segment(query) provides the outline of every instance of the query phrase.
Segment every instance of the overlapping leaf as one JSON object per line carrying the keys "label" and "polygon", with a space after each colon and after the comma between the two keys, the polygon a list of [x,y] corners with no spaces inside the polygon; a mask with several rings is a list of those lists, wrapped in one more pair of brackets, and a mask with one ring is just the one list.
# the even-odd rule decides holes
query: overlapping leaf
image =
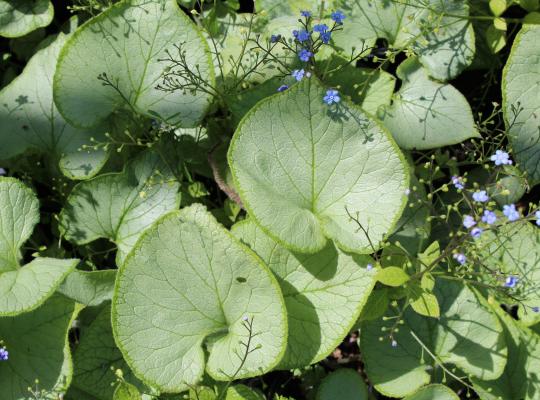
{"label": "overlapping leaf", "polygon": [[[63,116],[74,125],[84,127],[95,126],[116,110],[121,109],[160,119],[168,123],[187,127],[196,125],[204,115],[209,102],[209,95],[201,91],[192,92],[183,90],[167,91],[157,90],[156,86],[161,83],[164,72],[172,66],[170,62],[160,61],[166,57],[166,50],[179,59],[175,44],[181,47],[191,70],[209,83],[213,80],[212,64],[207,45],[199,31],[178,6],[175,0],[123,0],[81,26],[69,40],[62,51],[54,79],[54,92],[55,102]],[[104,74],[109,84],[97,79]],[[186,78],[179,77],[179,84],[186,84]]]}
{"label": "overlapping leaf", "polygon": [[54,8],[50,0],[0,0],[0,36],[12,38],[23,36],[35,30],[35,29],[49,25],[53,18],[54,14]]}
{"label": "overlapping leaf", "polygon": [[64,34],[60,34],[55,40],[40,50],[32,57],[21,75],[15,79],[0,92],[0,138],[2,142],[0,149],[0,159],[7,159],[15,157],[29,150],[41,153],[60,163],[60,168],[66,176],[76,179],[84,179],[95,175],[107,160],[107,152],[99,149],[93,150],[82,149],[83,145],[91,145],[91,136],[97,140],[101,139],[108,128],[104,125],[88,130],[77,129],[68,124],[58,111],[53,101],[53,92],[52,81],[59,53],[67,38]]}
{"label": "overlapping leaf", "polygon": [[408,185],[408,169],[402,155],[393,141],[377,122],[367,116],[356,106],[346,101],[330,107],[322,101],[326,91],[314,77],[303,81],[285,92],[271,97],[261,102],[248,113],[239,126],[229,149],[229,163],[241,197],[246,208],[263,230],[288,248],[302,252],[315,252],[324,248],[328,238],[334,240],[340,248],[357,252],[369,253],[373,251],[371,245],[377,246],[381,239],[392,230],[402,211],[406,197],[404,193]]}
{"label": "overlapping leaf", "polygon": [[367,388],[361,376],[355,370],[343,368],[345,369],[340,369],[328,375],[321,383],[318,389],[317,388],[316,400],[332,400],[336,399],[345,400],[368,400],[368,393]]}
{"label": "overlapping leaf", "polygon": [[332,352],[349,332],[356,321],[375,283],[375,270],[368,272],[365,268],[368,263],[373,262],[369,256],[352,257],[338,250],[330,243],[321,251],[312,255],[296,254],[287,250],[269,237],[252,221],[246,221],[233,226],[233,233],[256,252],[275,274],[283,293],[288,315],[288,340],[286,353],[278,366],[281,369],[299,368],[319,361]]}
{"label": "overlapping leaf", "polygon": [[[440,320],[420,316],[408,308],[404,315],[404,323],[393,335],[398,347],[392,347],[389,340],[379,340],[385,333],[381,330],[384,326],[387,330],[395,323],[395,318],[364,322],[362,326],[360,345],[363,350],[367,375],[378,391],[388,396],[399,397],[409,395],[432,380],[427,368],[434,363],[423,346],[438,358],[439,362],[455,365],[468,374],[487,380],[495,379],[501,375],[505,367],[507,351],[502,327],[496,316],[490,311],[478,294],[462,284],[451,281],[438,281],[434,291],[441,308]],[[395,309],[390,309],[389,317],[394,317]]]}
{"label": "overlapping leaf", "polygon": [[87,271],[75,270],[66,277],[57,290],[65,296],[77,302],[86,306],[97,306],[106,301],[111,300],[116,276],[116,270]]}
{"label": "overlapping leaf", "polygon": [[116,244],[118,248],[116,261],[120,265],[143,231],[162,215],[178,207],[180,199],[178,192],[179,186],[168,167],[156,153],[144,152],[131,162],[122,173],[103,174],[89,181],[82,182],[74,187],[60,216],[61,229],[68,240],[78,244],[85,244],[100,238],[107,238]]}
{"label": "overlapping leaf", "polygon": [[22,258],[21,246],[27,241],[39,219],[39,203],[34,193],[17,179],[0,177],[0,303],[0,316],[8,316],[30,311],[44,302],[54,291],[70,271],[74,269],[78,261],[74,259],[64,260],[38,257],[23,267],[19,264]]}
{"label": "overlapping leaf", "polygon": [[503,95],[503,108],[508,130],[509,139],[516,159],[528,174],[533,184],[540,182],[540,60],[532,55],[540,53],[540,42],[537,38],[540,34],[540,27],[536,25],[524,25],[516,38],[503,73],[502,91]]}
{"label": "overlapping leaf", "polygon": [[54,295],[45,302],[42,306],[31,312],[14,317],[0,317],[0,336],[9,350],[9,360],[0,362],[0,386],[2,390],[2,399],[9,400],[27,400],[30,395],[28,388],[36,389],[36,379],[40,380],[37,388],[44,391],[43,400],[56,400],[65,392],[71,381],[72,365],[68,340],[68,333],[74,313],[74,303],[60,295]]}
{"label": "overlapping leaf", "polygon": [[[234,238],[200,205],[194,205],[179,212],[172,212],[155,223],[142,237],[119,272],[113,303],[113,328],[116,341],[129,365],[140,378],[166,392],[181,391],[198,382],[205,371],[216,380],[228,380],[234,373],[237,379],[261,374],[275,367],[282,357],[286,346],[287,321],[284,302],[278,284],[272,274],[253,252]],[[205,362],[205,347],[210,355]],[[250,354],[241,362],[248,350]]]}

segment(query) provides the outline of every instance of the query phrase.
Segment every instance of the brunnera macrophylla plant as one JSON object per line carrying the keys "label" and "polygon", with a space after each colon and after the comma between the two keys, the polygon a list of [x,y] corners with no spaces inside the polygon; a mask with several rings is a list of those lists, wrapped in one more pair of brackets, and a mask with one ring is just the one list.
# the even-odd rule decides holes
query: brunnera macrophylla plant
{"label": "brunnera macrophylla plant", "polygon": [[77,0],[64,5],[46,1],[0,1],[1,64],[0,125],[0,384],[6,400],[297,399],[344,400],[376,398],[433,399],[533,400],[540,397],[540,200],[540,59],[538,1],[412,0],[301,1]]}

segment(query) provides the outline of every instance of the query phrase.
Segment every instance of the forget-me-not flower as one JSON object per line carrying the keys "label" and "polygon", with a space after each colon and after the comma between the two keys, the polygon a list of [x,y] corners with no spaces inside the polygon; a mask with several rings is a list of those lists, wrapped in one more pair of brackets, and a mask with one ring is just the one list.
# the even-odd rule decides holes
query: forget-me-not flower
{"label": "forget-me-not flower", "polygon": [[304,42],[310,39],[310,34],[307,30],[303,30],[299,31],[296,30],[292,32],[295,38],[296,39],[300,42]]}
{"label": "forget-me-not flower", "polygon": [[481,219],[482,221],[483,222],[489,225],[491,225],[495,223],[497,219],[495,212],[489,210],[485,210]]}
{"label": "forget-me-not flower", "polygon": [[302,10],[301,12],[301,16],[308,18],[311,17],[312,13],[311,12],[306,10]]}
{"label": "forget-me-not flower", "polygon": [[514,204],[509,204],[511,205],[504,205],[503,208],[503,213],[508,219],[508,220],[512,222],[517,220],[520,218],[520,214],[518,210],[516,208]]}
{"label": "forget-me-not flower", "polygon": [[539,227],[540,225],[540,210],[539,210],[535,212],[536,223]]}
{"label": "forget-me-not flower", "polygon": [[332,32],[328,31],[324,32],[321,32],[320,35],[321,40],[324,44],[328,44],[330,42],[331,38],[331,36]]}
{"label": "forget-me-not flower", "polygon": [[476,227],[472,229],[470,233],[473,238],[476,239],[480,237],[483,232],[483,229],[479,228],[480,227]]}
{"label": "forget-me-not flower", "polygon": [[5,347],[0,347],[0,361],[7,361],[9,358],[9,352],[7,351]]}
{"label": "forget-me-not flower", "polygon": [[460,265],[464,265],[465,264],[467,260],[466,256],[462,253],[457,253],[453,255],[453,257]]}
{"label": "forget-me-not flower", "polygon": [[472,196],[474,201],[479,202],[486,202],[490,199],[489,198],[486,191],[484,190],[480,190],[482,191],[476,191]]}
{"label": "forget-me-not flower", "polygon": [[335,10],[331,15],[331,19],[337,23],[338,24],[342,24],[344,19],[346,18],[345,14],[341,11],[339,10]]}
{"label": "forget-me-not flower", "polygon": [[476,222],[473,217],[469,215],[465,215],[463,218],[463,226],[468,229],[471,228],[476,225]]}
{"label": "forget-me-not flower", "polygon": [[309,60],[313,55],[313,53],[306,49],[301,49],[299,53],[298,54],[300,60],[304,62],[308,62]]}
{"label": "forget-me-not flower", "polygon": [[463,190],[465,186],[463,180],[463,178],[459,176],[452,176],[451,180],[456,189],[458,189]]}
{"label": "forget-me-not flower", "polygon": [[328,26],[325,24],[318,24],[313,27],[313,30],[316,32],[322,33],[327,31],[328,30]]}
{"label": "forget-me-not flower", "polygon": [[281,35],[278,35],[274,34],[272,35],[271,36],[270,41],[271,43],[275,43],[279,41],[281,39]]}
{"label": "forget-me-not flower", "polygon": [[285,85],[281,85],[277,90],[278,92],[282,92],[288,89],[289,87],[288,85],[284,84]]}
{"label": "forget-me-not flower", "polygon": [[509,154],[508,153],[501,150],[497,150],[490,158],[490,160],[494,162],[496,166],[505,165],[511,165],[513,161],[509,158]]}
{"label": "forget-me-not flower", "polygon": [[341,99],[337,90],[331,89],[329,90],[327,90],[326,94],[323,98],[323,100],[326,104],[330,105],[334,103],[339,103]]}
{"label": "forget-me-not flower", "polygon": [[511,275],[507,277],[503,286],[506,287],[510,288],[514,288],[517,284],[519,282],[519,278],[515,276]]}
{"label": "forget-me-not flower", "polygon": [[303,78],[305,74],[305,73],[304,69],[296,69],[298,70],[294,70],[291,75],[295,78],[296,81],[301,81]]}

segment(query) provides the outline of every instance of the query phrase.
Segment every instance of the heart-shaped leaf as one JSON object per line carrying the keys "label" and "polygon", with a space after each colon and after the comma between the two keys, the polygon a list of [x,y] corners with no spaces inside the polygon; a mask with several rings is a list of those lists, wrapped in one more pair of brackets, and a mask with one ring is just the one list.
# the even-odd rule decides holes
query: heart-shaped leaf
{"label": "heart-shaped leaf", "polygon": [[39,203],[34,193],[17,179],[0,177],[0,250],[0,316],[10,316],[29,311],[39,306],[52,294],[68,273],[74,269],[79,261],[74,259],[64,260],[49,258],[37,258],[21,268],[20,261],[22,257],[20,249],[30,236],[39,219]]}
{"label": "heart-shaped leaf", "polygon": [[234,225],[233,233],[256,252],[274,273],[281,287],[288,313],[288,341],[286,353],[278,366],[281,370],[298,368],[318,362],[332,352],[349,332],[356,321],[375,283],[375,270],[367,271],[365,266],[373,260],[368,256],[350,256],[338,250],[330,243],[321,251],[312,255],[296,254],[287,250],[269,237],[252,221],[247,221]]}
{"label": "heart-shaped leaf", "polygon": [[91,180],[81,182],[74,187],[60,216],[60,226],[66,238],[74,243],[83,244],[91,242],[99,238],[106,238],[114,242],[118,247],[117,264],[121,265],[125,257],[134,245],[142,232],[164,213],[178,208],[180,200],[178,192],[180,186],[169,169],[159,156],[152,152],[144,152],[128,164],[124,172],[118,173],[103,174]]}
{"label": "heart-shaped leaf", "polygon": [[85,271],[79,270],[73,270],[66,278],[57,289],[58,292],[80,304],[87,306],[97,306],[112,299],[112,295],[116,276],[116,270]]}
{"label": "heart-shaped leaf", "polygon": [[477,293],[460,283],[449,281],[438,281],[434,291],[440,306],[440,319],[423,317],[408,308],[403,315],[404,324],[399,326],[399,330],[393,333],[393,338],[396,342],[396,347],[391,346],[390,340],[379,340],[380,336],[388,335],[400,311],[389,307],[390,318],[364,322],[361,331],[360,346],[363,350],[367,375],[378,391],[388,396],[402,397],[412,393],[431,380],[431,375],[427,370],[433,361],[426,350],[437,356],[439,362],[446,364],[453,364],[468,374],[484,379],[494,379],[500,376],[505,367],[507,351],[500,322]]}
{"label": "heart-shaped leaf", "polygon": [[22,74],[15,79],[0,92],[0,138],[2,142],[0,149],[0,159],[6,159],[15,157],[28,150],[39,152],[59,163],[61,171],[67,176],[74,179],[86,179],[96,174],[101,168],[107,159],[108,153],[101,149],[89,150],[83,149],[83,145],[92,145],[91,138],[100,139],[107,130],[103,125],[90,130],[83,130],[70,126],[60,114],[53,101],[53,92],[52,81],[59,53],[67,38],[64,34],[60,34],[55,40],[39,51],[31,58]]}
{"label": "heart-shaped leaf", "polygon": [[[236,379],[259,375],[274,368],[282,357],[286,348],[287,325],[284,301],[277,282],[270,271],[251,250],[239,242],[200,205],[194,205],[177,212],[173,212],[163,217],[144,233],[119,272],[113,303],[113,327],[116,341],[134,372],[142,379],[166,392],[184,391],[187,385],[195,385],[201,378],[205,370],[214,379],[223,380]],[[208,350],[209,355],[206,363],[204,347]]]}
{"label": "heart-shaped leaf", "polygon": [[0,362],[0,386],[2,390],[2,399],[9,400],[25,400],[31,398],[28,388],[36,389],[36,379],[40,380],[37,389],[45,391],[44,400],[55,400],[61,397],[71,382],[72,366],[68,340],[68,332],[71,325],[75,307],[73,302],[60,295],[55,295],[50,298],[40,307],[33,311],[14,317],[0,317],[0,335],[9,351],[9,360]]}
{"label": "heart-shaped leaf", "polygon": [[[173,125],[195,126],[203,116],[209,103],[209,95],[199,90],[194,93],[189,90],[162,91],[155,88],[162,80],[164,72],[172,67],[171,62],[159,61],[167,58],[167,50],[175,57],[181,57],[175,46],[179,46],[191,70],[200,75],[201,79],[211,84],[213,80],[212,62],[206,42],[196,27],[178,6],[175,0],[148,1],[144,0],[123,0],[82,25],[68,41],[62,51],[54,79],[54,90],[55,103],[64,117],[74,125],[84,127],[94,126],[119,109],[124,109],[147,116],[160,119]],[[189,82],[183,77],[178,77],[178,82],[183,85]]]}
{"label": "heart-shaped leaf", "polygon": [[369,400],[367,388],[360,374],[352,369],[343,368],[333,372],[324,378],[317,390],[316,400],[334,400],[338,399],[343,400]]}
{"label": "heart-shaped leaf", "polygon": [[341,249],[370,254],[385,235],[391,232],[401,213],[406,199],[404,193],[408,185],[408,169],[402,154],[384,129],[357,106],[345,100],[330,107],[322,101],[326,91],[314,77],[303,81],[286,91],[260,102],[245,116],[235,133],[228,153],[230,166],[241,198],[247,210],[265,232],[288,248],[301,252],[315,252],[324,248],[328,239],[333,239]]}
{"label": "heart-shaped leaf", "polygon": [[0,36],[11,38],[23,36],[41,27],[48,26],[52,21],[54,14],[54,8],[50,0],[0,0]]}
{"label": "heart-shaped leaf", "polygon": [[384,108],[379,115],[401,148],[408,149],[429,149],[458,143],[466,139],[479,136],[475,126],[470,106],[464,96],[451,85],[439,83],[429,78],[424,69],[415,59],[408,59],[399,66],[398,75],[403,81],[402,87],[394,96],[392,105]]}
{"label": "heart-shaped leaf", "polygon": [[540,182],[540,92],[539,88],[540,76],[540,60],[536,57],[531,57],[531,54],[538,54],[540,50],[540,42],[537,38],[540,34],[540,26],[526,24],[518,34],[515,40],[509,57],[503,73],[502,91],[503,95],[503,108],[508,130],[509,139],[516,159],[524,170],[528,172],[531,181],[535,184]]}

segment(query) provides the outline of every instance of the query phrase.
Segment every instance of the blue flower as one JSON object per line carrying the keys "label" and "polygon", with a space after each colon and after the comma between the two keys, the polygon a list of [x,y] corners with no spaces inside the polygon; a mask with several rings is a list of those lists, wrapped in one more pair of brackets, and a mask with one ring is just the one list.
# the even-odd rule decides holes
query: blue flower
{"label": "blue flower", "polygon": [[325,24],[318,24],[313,27],[313,30],[316,32],[322,33],[327,31],[328,30],[328,26]]}
{"label": "blue flower", "polygon": [[490,199],[489,198],[485,190],[474,192],[472,196],[474,201],[479,202],[486,202]]}
{"label": "blue flower", "polygon": [[487,210],[485,210],[481,219],[482,221],[483,222],[489,225],[491,225],[495,223],[497,219],[495,212]]}
{"label": "blue flower", "polygon": [[331,89],[329,90],[327,90],[326,94],[323,98],[323,100],[326,104],[330,105],[334,103],[339,103],[341,99],[337,90]]}
{"label": "blue flower", "polygon": [[451,180],[453,185],[457,188],[455,189],[463,190],[465,186],[463,180],[463,178],[458,176],[452,176]]}
{"label": "blue flower", "polygon": [[275,43],[279,41],[281,39],[281,35],[278,35],[274,34],[272,35],[271,36],[270,41],[271,43]]}
{"label": "blue flower", "polygon": [[306,17],[307,18],[311,17],[311,12],[306,10],[302,10],[300,14],[301,14],[302,17]]}
{"label": "blue flower", "polygon": [[464,265],[465,264],[467,260],[466,256],[462,253],[457,253],[453,255],[453,257],[460,265]]}
{"label": "blue flower", "polygon": [[370,263],[369,262],[366,266],[366,268],[369,272],[370,271],[373,269],[373,265]]}
{"label": "blue flower", "polygon": [[469,215],[465,215],[463,218],[463,226],[468,229],[471,228],[476,225],[476,222],[473,217]]}
{"label": "blue flower", "polygon": [[518,210],[516,210],[516,208],[514,204],[509,204],[511,205],[504,205],[503,208],[503,213],[508,219],[508,220],[512,222],[517,220],[520,218],[520,214]]}
{"label": "blue flower", "polygon": [[501,150],[497,150],[490,158],[490,160],[494,162],[496,166],[505,165],[511,165],[513,161],[509,158],[509,154],[508,153]]}
{"label": "blue flower", "polygon": [[337,23],[338,24],[342,24],[344,19],[346,18],[345,14],[339,10],[337,10],[331,14],[331,19]]}
{"label": "blue flower", "polygon": [[473,238],[476,239],[480,237],[483,232],[482,228],[476,227],[472,229],[470,233]]}
{"label": "blue flower", "polygon": [[6,349],[5,347],[0,347],[0,361],[7,361],[9,357],[9,353]]}
{"label": "blue flower", "polygon": [[532,311],[536,313],[539,313],[540,311],[540,307],[536,306],[534,307],[532,307]]}
{"label": "blue flower", "polygon": [[332,32],[328,31],[326,32],[324,32],[320,33],[320,36],[321,40],[324,44],[328,44],[330,42],[331,38],[331,36]]}
{"label": "blue flower", "polygon": [[304,62],[308,62],[309,60],[313,55],[313,53],[306,49],[301,49],[298,55],[300,60]]}
{"label": "blue flower", "polygon": [[301,43],[306,41],[310,39],[310,33],[306,30],[302,30],[300,31],[293,31],[293,34],[296,39]]}
{"label": "blue flower", "polygon": [[296,69],[298,70],[294,70],[291,75],[295,78],[296,81],[301,81],[303,78],[305,74],[305,73],[304,69],[299,69],[301,70]]}
{"label": "blue flower", "polygon": [[278,92],[282,92],[288,89],[289,87],[288,85],[284,84],[285,85],[281,85],[277,90]]}
{"label": "blue flower", "polygon": [[540,210],[539,210],[535,212],[536,223],[539,227],[540,225]]}
{"label": "blue flower", "polygon": [[511,275],[507,277],[503,286],[506,287],[510,288],[514,288],[517,284],[519,282],[519,278],[515,276]]}

